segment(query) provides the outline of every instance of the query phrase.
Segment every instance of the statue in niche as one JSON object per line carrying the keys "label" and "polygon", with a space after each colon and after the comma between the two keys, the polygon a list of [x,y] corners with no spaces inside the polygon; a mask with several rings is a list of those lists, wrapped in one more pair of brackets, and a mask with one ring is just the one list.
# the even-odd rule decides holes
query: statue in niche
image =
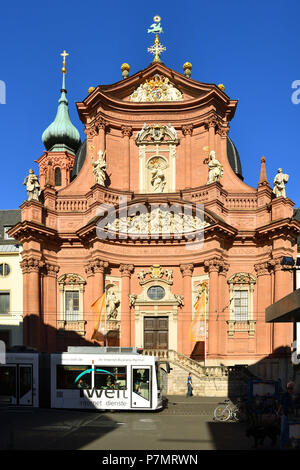
{"label": "statue in niche", "polygon": [[282,173],[282,169],[280,168],[279,167],[278,172],[274,179],[273,184],[274,185],[273,192],[274,193],[276,197],[282,197],[286,198],[286,194],[285,185],[288,181],[289,179],[289,175],[285,174]]}
{"label": "statue in niche", "polygon": [[27,192],[28,196],[28,201],[33,201],[31,200],[39,201],[39,197],[41,192],[38,177],[39,176],[35,175],[33,169],[29,169],[29,174],[25,179],[23,183],[26,187]]}
{"label": "statue in niche", "polygon": [[210,157],[208,165],[209,171],[207,184],[209,184],[220,180],[223,175],[223,165],[216,159],[216,155],[215,151],[212,150],[210,153]]}
{"label": "statue in niche", "polygon": [[153,192],[158,193],[162,193],[164,190],[166,183],[164,172],[161,164],[159,160],[157,159],[156,158],[151,166],[151,180],[150,182],[153,189]]}
{"label": "statue in niche", "polygon": [[107,164],[104,158],[105,156],[105,151],[103,154],[103,151],[99,150],[98,155],[98,160],[94,161],[93,156],[92,154],[91,157],[93,169],[93,172],[95,180],[95,184],[99,184],[103,186],[105,186]]}
{"label": "statue in niche", "polygon": [[120,302],[115,293],[114,290],[109,290],[107,293],[106,305],[107,317],[109,319],[116,319],[118,314],[118,307],[120,303]]}

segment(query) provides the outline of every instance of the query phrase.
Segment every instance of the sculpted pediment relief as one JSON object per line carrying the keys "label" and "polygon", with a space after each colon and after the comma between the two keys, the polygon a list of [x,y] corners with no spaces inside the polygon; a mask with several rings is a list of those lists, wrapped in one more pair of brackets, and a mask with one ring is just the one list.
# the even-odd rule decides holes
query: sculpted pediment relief
{"label": "sculpted pediment relief", "polygon": [[156,74],[154,76],[138,86],[136,90],[130,95],[130,101],[135,102],[151,102],[174,101],[182,101],[183,97],[182,93],[170,82],[168,78],[162,75]]}

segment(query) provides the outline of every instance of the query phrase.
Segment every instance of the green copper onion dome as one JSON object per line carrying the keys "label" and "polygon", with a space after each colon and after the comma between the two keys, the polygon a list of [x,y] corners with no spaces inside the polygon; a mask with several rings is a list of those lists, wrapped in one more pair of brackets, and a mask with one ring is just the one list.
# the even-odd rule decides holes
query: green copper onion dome
{"label": "green copper onion dome", "polygon": [[47,150],[53,152],[66,151],[75,154],[81,143],[80,135],[78,131],[72,123],[69,116],[68,101],[66,97],[65,80],[65,75],[66,71],[65,62],[62,69],[63,75],[63,79],[60,99],[55,120],[47,128],[42,135],[42,140]]}

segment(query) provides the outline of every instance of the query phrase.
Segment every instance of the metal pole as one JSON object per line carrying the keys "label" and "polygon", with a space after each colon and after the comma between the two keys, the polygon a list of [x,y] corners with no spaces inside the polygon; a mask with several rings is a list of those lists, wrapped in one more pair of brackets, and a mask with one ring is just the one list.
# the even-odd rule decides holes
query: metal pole
{"label": "metal pole", "polygon": [[206,320],[206,302],[207,298],[206,289],[204,290],[205,300],[205,321],[204,330],[205,338],[204,336],[205,341],[204,348],[204,366],[206,366],[206,343],[207,337]]}

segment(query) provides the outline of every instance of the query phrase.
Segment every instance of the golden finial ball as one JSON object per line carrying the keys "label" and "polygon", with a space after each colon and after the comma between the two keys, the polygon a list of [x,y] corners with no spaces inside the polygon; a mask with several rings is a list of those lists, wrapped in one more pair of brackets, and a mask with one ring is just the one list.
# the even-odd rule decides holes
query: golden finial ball
{"label": "golden finial ball", "polygon": [[185,62],[183,66],[183,70],[190,69],[192,69],[192,64],[189,62]]}
{"label": "golden finial ball", "polygon": [[123,63],[121,66],[121,71],[124,72],[122,71],[127,70],[129,73],[130,69],[130,65],[127,63]]}
{"label": "golden finial ball", "polygon": [[225,87],[221,82],[219,85],[218,83],[218,88],[222,90],[224,93],[225,89]]}
{"label": "golden finial ball", "polygon": [[183,66],[184,73],[187,78],[189,78],[191,75],[192,64],[189,62],[185,62]]}
{"label": "golden finial ball", "polygon": [[127,63],[123,63],[121,66],[121,68],[123,79],[127,78],[129,74],[130,69],[130,65]]}
{"label": "golden finial ball", "polygon": [[63,66],[61,70],[63,74],[65,74],[67,70],[66,70],[65,66],[64,68]]}
{"label": "golden finial ball", "polygon": [[88,92],[90,95],[95,89],[95,87],[89,87]]}

